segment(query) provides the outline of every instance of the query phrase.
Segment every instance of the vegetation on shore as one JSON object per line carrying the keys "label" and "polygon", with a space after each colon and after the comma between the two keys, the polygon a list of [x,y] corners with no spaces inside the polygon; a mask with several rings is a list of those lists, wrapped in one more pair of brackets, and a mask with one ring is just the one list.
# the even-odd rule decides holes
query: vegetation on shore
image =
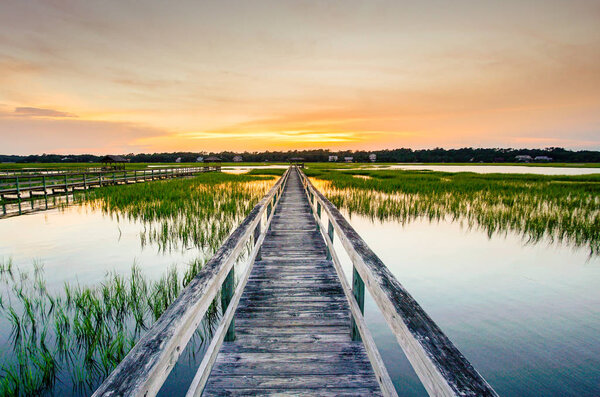
{"label": "vegetation on shore", "polygon": [[341,171],[309,169],[305,172],[312,178],[315,184],[335,205],[348,211],[382,220],[391,219],[404,223],[422,216],[434,220],[450,219],[464,223],[469,227],[480,227],[490,235],[512,231],[522,234],[527,240],[536,241],[547,238],[581,247],[588,247],[591,255],[600,255],[600,174],[571,176],[555,176],[524,174],[489,174],[388,170],[357,170]]}

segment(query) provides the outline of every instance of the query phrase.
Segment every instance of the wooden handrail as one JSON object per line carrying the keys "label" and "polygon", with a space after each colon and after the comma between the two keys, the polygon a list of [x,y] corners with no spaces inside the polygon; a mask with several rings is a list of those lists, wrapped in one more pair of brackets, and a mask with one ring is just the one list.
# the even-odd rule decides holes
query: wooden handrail
{"label": "wooden handrail", "polygon": [[360,276],[383,315],[426,390],[431,396],[498,396],[493,389],[462,354],[415,300],[406,290],[331,202],[315,188],[303,172],[298,170],[304,185],[328,215],[329,221],[351,260],[355,270]]}
{"label": "wooden handrail", "polygon": [[256,227],[271,204],[274,196],[280,193],[290,171],[289,168],[284,174],[227,239],[221,247],[199,272],[193,280],[183,289],[178,297],[167,309],[96,391],[93,396],[140,396],[148,397],[156,395],[201,321],[249,238],[253,236]]}

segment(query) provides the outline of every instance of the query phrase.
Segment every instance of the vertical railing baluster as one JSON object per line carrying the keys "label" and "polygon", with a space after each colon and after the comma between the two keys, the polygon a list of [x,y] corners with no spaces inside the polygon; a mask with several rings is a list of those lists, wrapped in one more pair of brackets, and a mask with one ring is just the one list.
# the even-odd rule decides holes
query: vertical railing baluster
{"label": "vertical railing baluster", "polygon": [[47,211],[48,207],[48,199],[47,192],[46,177],[44,174],[42,178],[43,180],[43,187],[45,203],[45,208]]}
{"label": "vertical railing baluster", "polygon": [[321,203],[319,202],[317,202],[317,214],[320,219],[321,217],[321,211],[322,211],[321,207]]}
{"label": "vertical railing baluster", "polygon": [[19,215],[21,215],[22,214],[21,201],[20,191],[19,178],[20,177],[16,176],[16,189],[17,193],[18,207]]}
{"label": "vertical railing baluster", "polygon": [[328,222],[328,235],[331,242],[332,247],[327,246],[327,260],[331,260],[332,258],[331,251],[329,250],[333,249],[334,229],[334,228],[332,223],[330,219]]}
{"label": "vertical railing baluster", "polygon": [[[360,310],[364,315],[364,282],[354,266],[353,269],[353,294],[360,309]],[[353,317],[352,316],[351,323],[352,323],[351,336],[353,341],[357,341],[361,340],[360,333]]]}
{"label": "vertical railing baluster", "polygon": [[[261,232],[261,222],[258,222],[258,223],[254,231],[254,245],[258,244],[258,239],[260,238]],[[261,249],[259,248],[257,252],[256,259],[254,260],[260,261],[262,258],[261,253]]]}
{"label": "vertical railing baluster", "polygon": [[[233,295],[234,291],[235,278],[234,275],[235,266],[233,266],[229,272],[223,283],[221,290],[221,303],[222,309],[223,315],[228,307]],[[230,342],[235,340],[235,327],[234,323],[235,319],[233,317],[224,338],[224,342]]]}

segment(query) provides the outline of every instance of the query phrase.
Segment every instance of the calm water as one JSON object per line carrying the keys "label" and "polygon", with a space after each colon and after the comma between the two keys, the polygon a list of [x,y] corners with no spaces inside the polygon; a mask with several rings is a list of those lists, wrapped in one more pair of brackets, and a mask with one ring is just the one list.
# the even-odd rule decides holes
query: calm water
{"label": "calm water", "polygon": [[[16,268],[32,271],[34,262],[42,263],[47,287],[50,292],[61,293],[65,282],[87,286],[96,286],[103,282],[106,274],[115,271],[126,276],[130,274],[132,265],[136,263],[148,280],[157,280],[173,267],[182,272],[190,261],[206,256],[201,249],[194,247],[183,247],[169,251],[161,250],[159,245],[149,242],[142,245],[140,235],[145,229],[141,222],[109,216],[88,207],[73,206],[62,210],[57,209],[0,220],[0,260],[12,259]],[[191,381],[203,354],[204,345],[196,338],[189,344],[165,385],[161,396],[174,392],[178,394],[185,390],[181,380]],[[12,356],[11,325],[3,315],[0,319],[0,364]],[[87,395],[87,392],[75,393],[69,374],[62,374],[51,395]],[[12,291],[0,290],[5,299]],[[0,285],[4,290],[7,285]]]}
{"label": "calm water", "polygon": [[[354,215],[349,218],[350,222],[398,279],[500,395],[538,396],[567,396],[600,395],[600,257],[589,258],[587,249],[573,249],[564,245],[542,242],[531,245],[515,234],[488,238],[485,232],[461,228],[457,223],[416,221],[403,226],[395,222],[381,222]],[[398,389],[403,395],[420,396],[426,394],[370,296],[365,303],[366,320]],[[350,278],[351,268],[346,256],[346,275]],[[338,242],[336,252],[344,251]]]}
{"label": "calm water", "polygon": [[488,173],[506,173],[552,175],[583,175],[600,173],[600,168],[578,168],[560,167],[516,166],[464,165],[437,165],[417,164],[413,165],[409,164],[401,164],[388,167],[381,169],[426,170],[448,172],[470,172],[487,174]]}
{"label": "calm water", "polygon": [[[529,245],[517,234],[488,237],[485,231],[467,230],[452,222],[415,221],[404,225],[394,222],[374,222],[365,217],[354,215],[347,218],[399,280],[473,364],[501,395],[537,396],[600,395],[600,258],[588,256],[588,249],[573,249],[563,244],[544,242]],[[145,225],[134,221],[112,218],[98,211],[79,207],[70,207],[63,211],[56,210],[0,220],[0,258],[13,258],[15,265],[30,269],[34,260],[43,263],[48,289],[60,290],[65,281],[91,285],[99,283],[107,272],[114,270],[127,275],[133,263],[137,263],[148,277],[158,279],[171,265],[181,269],[190,261],[204,254],[197,248],[185,247],[169,252],[162,251],[154,244],[141,245],[140,237]],[[366,318],[391,375],[402,395],[419,396],[425,392],[372,300],[368,296],[365,309]],[[187,348],[160,395],[179,395],[193,376],[202,356],[202,346],[195,344]],[[10,350],[9,325],[0,321],[0,357]],[[57,390],[66,395],[70,390],[68,382]],[[351,276],[349,264],[346,260],[346,275]],[[338,242],[337,253],[344,252]]]}

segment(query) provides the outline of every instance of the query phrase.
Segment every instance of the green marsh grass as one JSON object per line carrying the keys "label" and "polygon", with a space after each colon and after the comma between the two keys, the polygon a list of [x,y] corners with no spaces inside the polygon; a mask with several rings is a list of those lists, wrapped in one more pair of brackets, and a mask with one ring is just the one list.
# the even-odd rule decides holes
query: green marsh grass
{"label": "green marsh grass", "polygon": [[140,234],[141,244],[155,243],[162,250],[184,249],[190,247],[203,248],[208,254],[215,251],[238,223],[266,193],[276,180],[270,176],[233,175],[222,173],[207,173],[191,178],[178,179],[125,186],[111,186],[94,190],[85,195],[79,196],[79,200],[115,218],[124,217],[133,221],[141,221],[144,225],[144,229]]}
{"label": "green marsh grass", "polygon": [[[88,393],[110,373],[129,351],[150,325],[154,323],[202,267],[203,262],[199,260],[193,261],[181,275],[172,267],[159,280],[148,280],[135,264],[127,276],[108,272],[103,281],[94,286],[66,283],[60,292],[49,292],[45,285],[43,268],[37,265],[32,272],[19,269],[18,274],[9,270],[13,268],[10,260],[0,265],[0,282],[3,286],[4,303],[0,310],[2,320],[10,326],[10,342],[14,350],[1,358],[2,368],[0,372],[0,396],[37,395],[52,389],[58,379],[69,379],[78,395]],[[210,336],[219,317],[218,302],[216,298],[195,337],[197,343]]]}
{"label": "green marsh grass", "polygon": [[[24,396],[46,394],[89,395],[116,366],[146,331],[161,315],[240,221],[273,185],[276,179],[268,173],[262,176],[209,173],[191,178],[109,187],[78,193],[75,198],[82,207],[96,209],[115,219],[124,218],[141,222],[140,244],[153,244],[164,251],[194,247],[200,249],[200,257],[188,265],[186,271],[178,272],[175,267],[169,269],[158,279],[148,279],[143,272],[143,264],[133,266],[129,274],[107,273],[103,280],[93,285],[84,285],[74,282],[66,283],[59,291],[51,291],[46,287],[43,265],[34,262],[32,269],[24,269],[14,265],[12,260],[0,261],[0,329],[8,330],[8,347],[0,357],[0,396]],[[220,309],[217,296],[191,343],[200,346],[217,324]],[[250,251],[249,245],[242,257]]]}
{"label": "green marsh grass", "polygon": [[600,255],[600,174],[571,176],[548,176],[544,175],[453,173],[425,171],[373,170],[334,171],[310,169],[306,171],[320,190],[338,207],[346,209],[350,214],[355,213],[383,220],[394,219],[404,224],[422,216],[434,220],[450,219],[464,223],[469,227],[477,227],[485,230],[490,237],[496,233],[517,232],[533,243],[545,238],[579,247],[588,247],[591,255]]}

